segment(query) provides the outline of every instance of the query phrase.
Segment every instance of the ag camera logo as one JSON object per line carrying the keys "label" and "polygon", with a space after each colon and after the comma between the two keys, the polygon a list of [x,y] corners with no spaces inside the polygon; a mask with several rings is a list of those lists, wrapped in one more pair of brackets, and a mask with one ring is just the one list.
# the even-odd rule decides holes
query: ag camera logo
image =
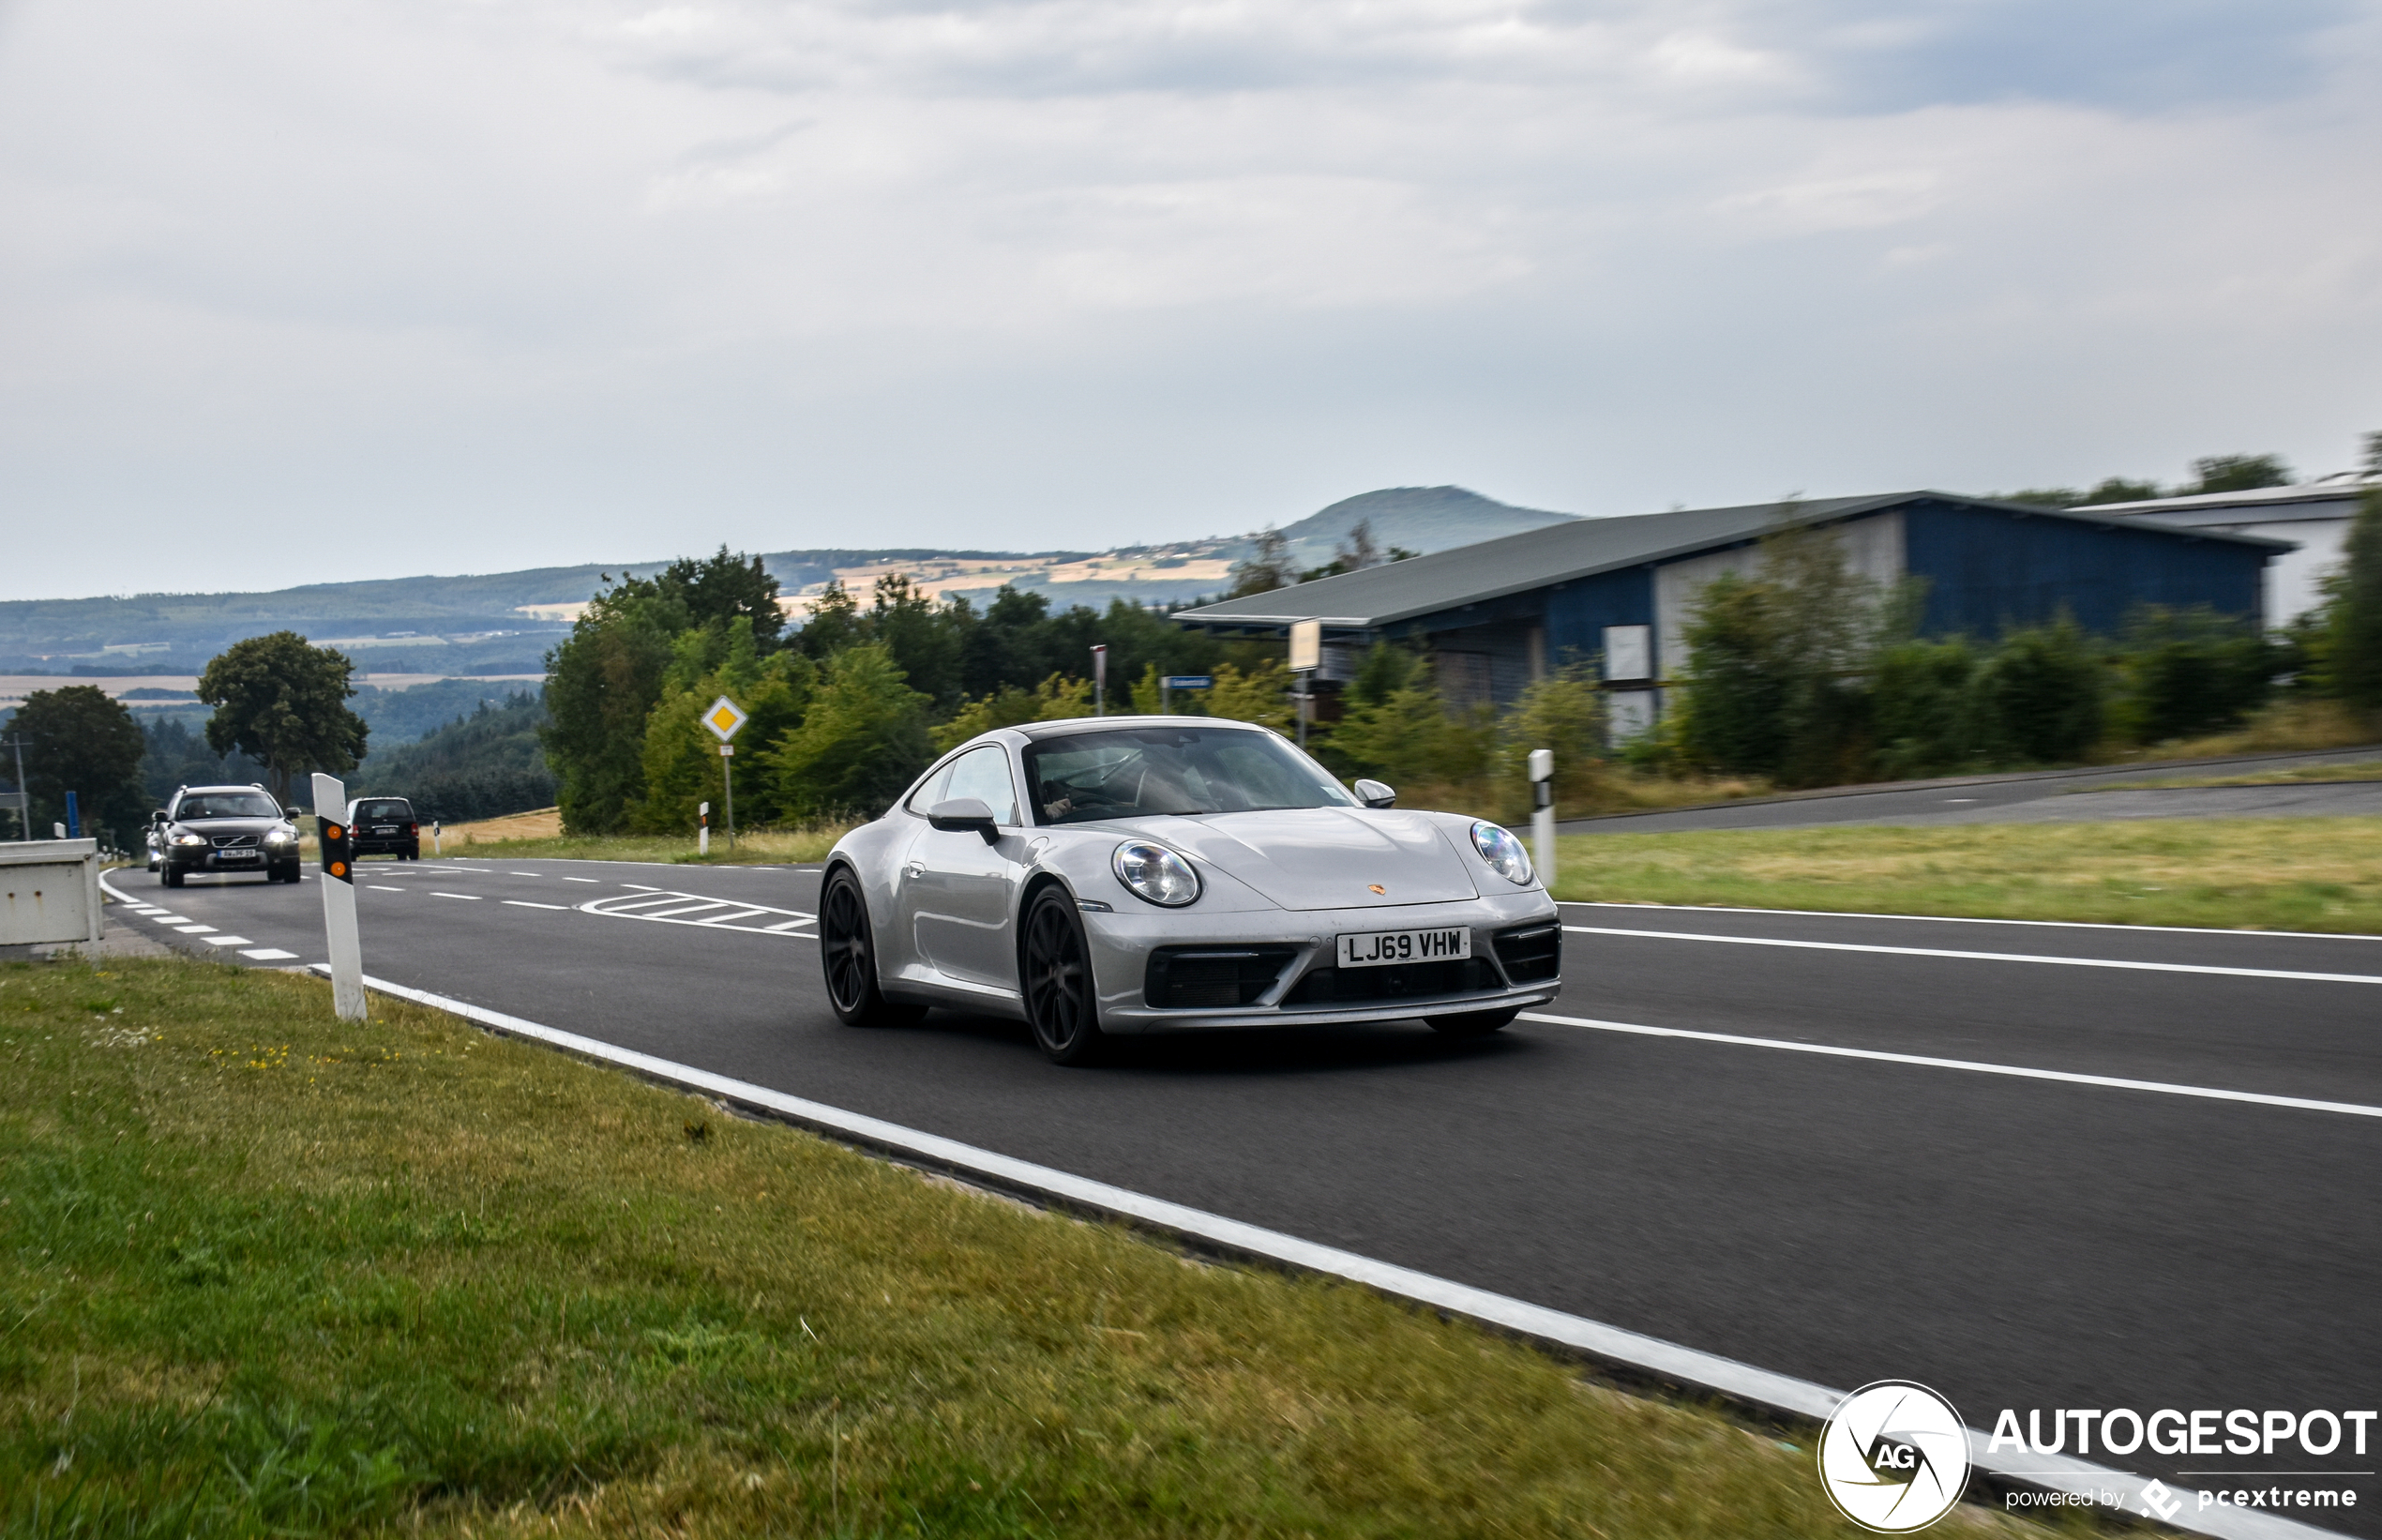
{"label": "ag camera logo", "polygon": [[1905,1533],[1934,1523],[1958,1501],[1970,1472],[1966,1427],[1951,1402],[1928,1387],[1907,1381],[1878,1381],[1848,1394],[1830,1417],[1819,1441],[1818,1465],[1823,1486],[1834,1505],[1851,1521],[1878,1533]]}

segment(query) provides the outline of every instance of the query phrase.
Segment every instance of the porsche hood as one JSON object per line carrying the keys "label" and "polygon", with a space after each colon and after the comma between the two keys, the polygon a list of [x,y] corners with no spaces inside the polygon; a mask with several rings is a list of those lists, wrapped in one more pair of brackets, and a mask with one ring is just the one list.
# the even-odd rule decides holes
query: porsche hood
{"label": "porsche hood", "polygon": [[1322,808],[1119,821],[1124,826],[1214,865],[1283,908],[1295,911],[1390,906],[1473,899],[1480,894],[1463,856],[1429,819],[1418,813]]}

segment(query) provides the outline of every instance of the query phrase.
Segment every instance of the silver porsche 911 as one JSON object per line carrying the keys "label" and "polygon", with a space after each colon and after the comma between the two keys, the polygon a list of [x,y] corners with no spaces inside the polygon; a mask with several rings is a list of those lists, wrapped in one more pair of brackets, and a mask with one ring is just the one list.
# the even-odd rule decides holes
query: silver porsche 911
{"label": "silver porsche 911", "polygon": [[1389,787],[1359,780],[1355,795],[1276,732],[1205,717],[1134,717],[1040,722],[986,732],[942,758],[884,816],[846,835],[825,864],[819,925],[827,993],[838,1019],[854,1025],[903,1021],[935,1005],[1022,1019],[1050,1059],[1072,1065],[1095,1057],[1107,1036],[1177,1029],[1422,1019],[1441,1032],[1468,1036],[1500,1030],[1524,1007],[1551,1000],[1560,985],[1561,928],[1520,841],[1499,824],[1444,813],[1395,810]]}

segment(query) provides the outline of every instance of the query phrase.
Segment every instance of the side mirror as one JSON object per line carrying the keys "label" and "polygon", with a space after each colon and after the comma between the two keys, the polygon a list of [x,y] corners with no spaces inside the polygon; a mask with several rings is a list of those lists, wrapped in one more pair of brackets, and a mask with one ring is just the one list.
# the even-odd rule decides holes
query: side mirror
{"label": "side mirror", "polygon": [[1390,808],[1395,807],[1396,794],[1393,788],[1382,782],[1371,779],[1360,779],[1353,784],[1352,791],[1362,805],[1369,808]]}
{"label": "side mirror", "polygon": [[960,798],[936,804],[928,810],[927,819],[933,828],[945,832],[975,832],[988,844],[996,843],[1000,838],[993,813],[986,803],[977,798]]}

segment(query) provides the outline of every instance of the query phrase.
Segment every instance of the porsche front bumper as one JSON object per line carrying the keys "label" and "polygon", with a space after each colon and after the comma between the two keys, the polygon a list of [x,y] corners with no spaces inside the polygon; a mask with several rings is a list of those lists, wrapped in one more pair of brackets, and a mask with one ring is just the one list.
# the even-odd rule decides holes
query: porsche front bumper
{"label": "porsche front bumper", "polygon": [[[1516,979],[1500,959],[1497,937],[1560,923],[1553,903],[1541,889],[1454,902],[1315,911],[1168,912],[1139,904],[1082,915],[1100,996],[1100,1020],[1104,1031],[1126,1035],[1155,1031],[1384,1021],[1526,1007],[1547,1003],[1560,991],[1560,975]],[[1340,998],[1350,985],[1334,985],[1336,939],[1341,933],[1452,928],[1470,927],[1475,969],[1348,970],[1366,998]],[[1187,950],[1193,955],[1256,954],[1249,977],[1262,974],[1270,982],[1242,990],[1255,995],[1247,1004],[1168,1005],[1153,1003],[1152,959]]]}

